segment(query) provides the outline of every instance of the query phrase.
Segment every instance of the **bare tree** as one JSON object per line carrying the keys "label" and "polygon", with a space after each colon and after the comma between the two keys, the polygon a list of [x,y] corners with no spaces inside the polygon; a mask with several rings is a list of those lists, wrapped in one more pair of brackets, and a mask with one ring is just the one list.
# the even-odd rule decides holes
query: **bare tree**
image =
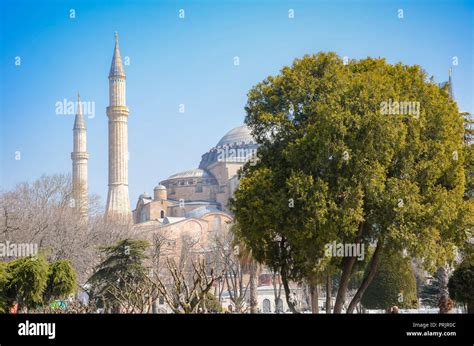
{"label": "bare tree", "polygon": [[206,269],[205,261],[201,260],[191,260],[192,271],[190,273],[179,267],[173,259],[167,258],[166,262],[168,270],[171,275],[171,280],[165,280],[159,277],[152,281],[152,285],[155,286],[173,312],[178,313],[197,313],[200,306],[205,313],[206,309],[205,303],[207,295],[214,283],[221,275],[215,276],[213,268]]}
{"label": "bare tree", "polygon": [[119,311],[126,313],[150,313],[153,305],[152,303],[159,297],[159,291],[155,289],[154,282],[147,277],[143,278],[126,278],[120,275],[119,279],[123,285],[119,286],[115,285],[108,286],[106,293],[113,297],[114,301],[119,302]]}
{"label": "bare tree", "polygon": [[39,250],[47,254],[49,260],[69,259],[77,272],[79,283],[85,283],[92,269],[99,259],[96,250],[98,246],[111,244],[130,233],[131,225],[120,225],[108,224],[103,220],[100,199],[96,196],[89,196],[89,222],[85,222],[81,216],[72,195],[72,185],[70,175],[60,175],[43,176],[31,183],[25,182],[18,184],[13,190],[0,192],[0,241],[8,241],[12,243],[18,243],[37,244]]}
{"label": "bare tree", "polygon": [[249,287],[250,281],[244,282],[244,273],[240,261],[235,261],[229,256],[224,278],[226,285],[230,300],[234,304],[236,312],[242,312],[246,311],[247,306],[246,301],[247,292]]}
{"label": "bare tree", "polygon": [[228,232],[215,237],[215,256],[217,263],[223,272],[223,281],[218,283],[222,285],[221,289],[227,292],[230,300],[234,306],[236,312],[244,312],[247,308],[247,295],[250,283],[250,281],[246,280],[244,266],[245,265],[239,256],[239,246],[235,244],[234,238],[231,232]]}

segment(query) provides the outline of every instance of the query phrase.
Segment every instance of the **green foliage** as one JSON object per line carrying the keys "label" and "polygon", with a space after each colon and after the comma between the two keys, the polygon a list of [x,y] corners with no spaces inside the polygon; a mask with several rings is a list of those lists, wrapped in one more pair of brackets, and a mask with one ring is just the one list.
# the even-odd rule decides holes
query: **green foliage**
{"label": "green foliage", "polygon": [[4,262],[0,262],[0,313],[7,313],[9,309],[9,308],[12,304],[12,299],[8,295],[8,284],[10,280],[11,276],[9,272],[8,271],[8,264]]}
{"label": "green foliage", "polygon": [[[452,258],[454,247],[466,242],[468,225],[473,223],[474,211],[472,200],[465,199],[464,144],[464,120],[453,100],[433,82],[428,81],[425,72],[418,66],[390,65],[383,59],[352,60],[346,65],[335,53],[321,53],[295,60],[291,67],[284,67],[279,75],[269,77],[251,89],[248,95],[246,122],[259,145],[257,161],[247,163],[242,170],[240,183],[230,205],[240,226],[236,234],[251,250],[257,260],[271,267],[287,264],[293,279],[299,280],[332,266],[340,266],[340,259],[324,257],[324,246],[334,241],[341,243],[355,243],[359,232],[365,248],[376,241],[384,242],[384,251],[407,251],[410,256],[424,259],[424,268],[432,269]],[[386,104],[393,101],[419,102],[419,111],[411,114],[386,114],[383,110]],[[454,160],[453,152],[459,153]]]}
{"label": "green foliage", "polygon": [[50,265],[42,254],[37,256],[21,257],[8,263],[4,262],[0,262],[0,313],[8,313],[10,308],[16,302],[20,311],[22,308],[33,309],[48,303],[52,300],[63,298],[75,292],[76,282],[76,273],[70,262],[65,260],[57,261]]}
{"label": "green foliage", "polygon": [[417,296],[416,279],[411,262],[408,258],[404,258],[398,253],[391,253],[382,255],[378,269],[373,280],[367,289],[363,297],[361,302],[364,307],[370,309],[385,309],[392,306],[397,306],[400,308],[417,308]]}
{"label": "green foliage", "polygon": [[474,199],[474,145],[472,144],[470,145],[466,145],[464,148],[465,163],[466,187],[465,197],[467,198]]}
{"label": "green foliage", "polygon": [[90,292],[91,298],[98,306],[102,306],[106,308],[116,308],[121,304],[111,292],[123,291],[126,296],[126,290],[133,289],[133,285],[139,285],[145,278],[147,274],[147,269],[142,262],[146,259],[145,251],[149,246],[148,242],[141,240],[137,240],[125,239],[111,246],[99,248],[106,258],[96,267],[93,275],[89,278],[88,282],[91,286]]}
{"label": "green foliage", "polygon": [[18,304],[20,309],[24,307],[30,309],[42,304],[43,302],[43,294],[47,284],[48,272],[48,263],[42,255],[25,257],[15,260],[9,263],[8,268],[10,274],[10,278],[8,285],[9,296],[13,297]]}
{"label": "green foliage", "polygon": [[76,273],[72,266],[70,261],[66,260],[60,260],[55,262],[50,265],[49,270],[46,288],[44,294],[44,302],[46,303],[56,299],[60,299],[65,298],[69,295],[75,293],[77,283],[76,279],[77,279]]}
{"label": "green foliage", "polygon": [[450,296],[454,301],[467,304],[469,313],[474,313],[474,256],[472,255],[463,260],[463,261],[459,266],[454,272],[449,281],[448,285]]}

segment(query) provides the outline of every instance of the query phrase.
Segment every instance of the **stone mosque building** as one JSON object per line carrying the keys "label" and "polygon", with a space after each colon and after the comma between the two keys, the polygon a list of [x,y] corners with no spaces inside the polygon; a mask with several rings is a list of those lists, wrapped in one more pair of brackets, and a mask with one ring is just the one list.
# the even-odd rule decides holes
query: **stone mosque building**
{"label": "stone mosque building", "polygon": [[216,145],[203,155],[198,168],[177,173],[160,182],[153,190],[153,197],[145,193],[140,195],[133,214],[134,222],[138,224],[153,220],[162,222],[166,219],[172,220],[196,217],[213,212],[228,213],[228,201],[238,184],[237,172],[247,160],[251,159],[256,150],[257,146],[252,137],[248,128],[243,125],[229,131]]}
{"label": "stone mosque building", "polygon": [[160,233],[168,238],[179,240],[184,235],[198,236],[200,245],[204,249],[213,235],[226,231],[232,219],[228,209],[228,202],[238,184],[237,172],[248,160],[252,159],[257,147],[247,127],[243,125],[229,131],[217,144],[202,156],[199,167],[174,174],[159,183],[153,190],[153,196],[144,193],[139,196],[133,215],[133,219],[136,229],[149,234],[158,229]]}

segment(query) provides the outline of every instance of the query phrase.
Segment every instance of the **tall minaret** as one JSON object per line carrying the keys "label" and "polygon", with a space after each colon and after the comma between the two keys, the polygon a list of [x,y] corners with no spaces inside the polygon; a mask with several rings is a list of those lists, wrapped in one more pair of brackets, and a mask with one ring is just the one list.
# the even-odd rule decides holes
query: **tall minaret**
{"label": "tall minaret", "polygon": [[109,75],[109,107],[107,107],[108,124],[109,154],[109,161],[108,194],[106,210],[106,216],[116,218],[125,218],[130,219],[131,215],[128,187],[128,119],[129,111],[126,105],[126,97],[125,74],[120,53],[118,41],[118,34],[115,32],[115,48]]}
{"label": "tall minaret", "polygon": [[77,113],[75,119],[73,131],[73,152],[71,153],[72,165],[72,179],[73,189],[72,193],[74,200],[74,204],[82,217],[87,221],[88,213],[88,187],[87,164],[89,156],[87,152],[86,137],[86,128],[84,118],[82,112],[82,107],[79,94],[78,92],[77,101]]}

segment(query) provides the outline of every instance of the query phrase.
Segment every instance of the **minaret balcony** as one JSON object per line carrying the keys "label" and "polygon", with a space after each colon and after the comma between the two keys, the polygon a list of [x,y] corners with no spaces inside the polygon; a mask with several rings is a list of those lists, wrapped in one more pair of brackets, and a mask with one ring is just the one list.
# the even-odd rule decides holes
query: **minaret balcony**
{"label": "minaret balcony", "polygon": [[86,152],[72,152],[71,155],[71,159],[74,160],[87,160],[89,158],[89,154]]}
{"label": "minaret balcony", "polygon": [[129,110],[127,106],[123,106],[117,105],[119,106],[108,106],[106,109],[107,116],[128,116],[129,112]]}

